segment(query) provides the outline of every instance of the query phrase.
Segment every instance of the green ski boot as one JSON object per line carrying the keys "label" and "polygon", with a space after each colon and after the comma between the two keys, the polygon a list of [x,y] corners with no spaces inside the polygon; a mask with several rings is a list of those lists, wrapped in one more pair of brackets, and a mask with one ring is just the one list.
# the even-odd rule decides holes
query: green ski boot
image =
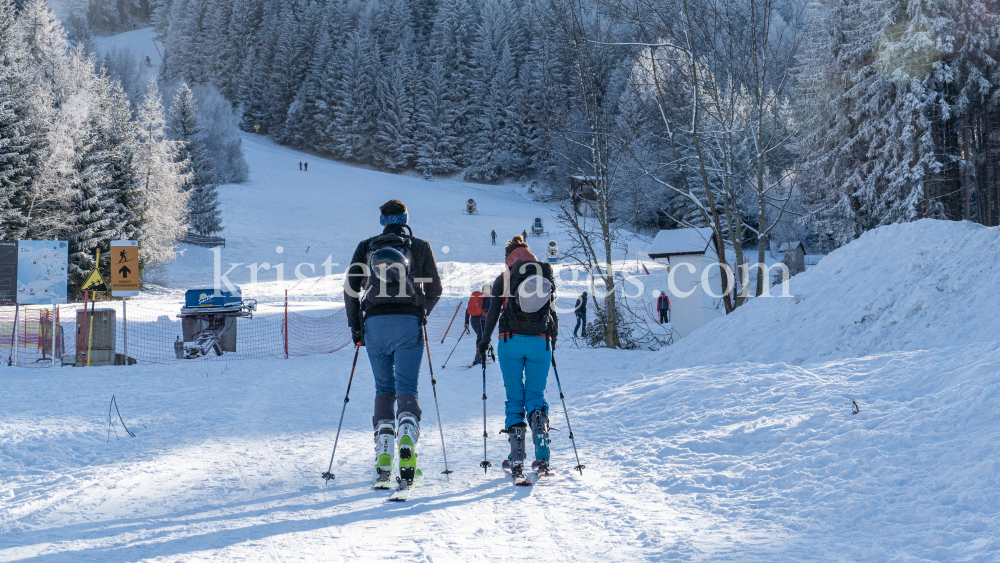
{"label": "green ski boot", "polygon": [[375,432],[376,472],[376,480],[373,486],[376,489],[392,489],[393,455],[394,448],[393,444],[395,436],[394,426],[392,420],[380,420]]}
{"label": "green ski boot", "polygon": [[407,486],[411,486],[416,478],[417,460],[416,446],[419,436],[419,423],[416,416],[408,411],[397,415],[399,462],[399,472],[400,486],[405,482]]}

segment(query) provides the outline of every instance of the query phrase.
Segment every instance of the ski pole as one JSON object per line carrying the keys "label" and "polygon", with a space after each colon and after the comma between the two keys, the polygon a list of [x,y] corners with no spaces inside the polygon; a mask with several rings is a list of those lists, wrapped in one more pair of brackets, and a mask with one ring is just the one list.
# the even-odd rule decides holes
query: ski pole
{"label": "ski pole", "polygon": [[446,362],[442,365],[442,369],[445,369],[446,367],[447,362],[449,361],[451,356],[453,355],[464,334],[469,333],[468,329],[466,329],[460,336],[458,340],[458,341],[446,360]]}
{"label": "ski pole", "polygon": [[433,367],[430,354],[429,345],[429,341],[427,335],[426,325],[423,326],[424,338],[427,349],[428,362],[432,385],[432,388],[437,416],[445,467],[445,471],[441,474],[449,474],[453,472],[448,467],[448,465],[445,444],[443,433],[443,429],[436,391],[436,380],[433,374]]}
{"label": "ski pole", "polygon": [[450,322],[443,337],[442,338],[441,343],[443,344],[446,337],[449,332],[452,325],[461,307],[462,302],[460,301],[451,321]]}
{"label": "ski pole", "polygon": [[569,432],[569,437],[573,446],[575,456],[578,464],[574,469],[578,470],[581,475],[585,465],[581,464],[578,453],[573,432],[571,427],[565,400],[564,394],[561,388],[561,383],[558,374],[553,352],[551,361],[556,379],[560,398],[562,402],[567,423],[567,427]]}
{"label": "ski pole", "polygon": [[483,435],[484,441],[484,459],[479,465],[484,468],[484,473],[487,473],[488,469],[491,465],[491,461],[488,461],[487,450],[487,441],[488,435],[487,428],[486,405],[487,396],[486,393],[486,362],[484,361],[482,365],[483,381],[483,392],[482,399],[483,397],[484,420],[484,431]]}
{"label": "ski pole", "polygon": [[334,479],[336,477],[332,472],[332,467],[342,425],[347,404],[349,401],[349,394],[352,383],[360,349],[360,345],[356,344],[356,348],[351,372],[342,410],[334,445],[328,470],[320,475],[327,481]]}

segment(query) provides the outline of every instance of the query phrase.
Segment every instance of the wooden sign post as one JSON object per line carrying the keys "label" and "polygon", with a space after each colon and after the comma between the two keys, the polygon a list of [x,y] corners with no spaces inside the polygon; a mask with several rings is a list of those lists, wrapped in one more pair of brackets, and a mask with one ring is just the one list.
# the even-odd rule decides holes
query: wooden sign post
{"label": "wooden sign post", "polygon": [[137,241],[120,240],[111,242],[111,291],[113,297],[121,297],[123,308],[122,314],[123,328],[123,350],[125,365],[128,365],[127,322],[126,303],[126,297],[138,296],[140,287],[139,280],[140,275],[139,268],[139,251]]}

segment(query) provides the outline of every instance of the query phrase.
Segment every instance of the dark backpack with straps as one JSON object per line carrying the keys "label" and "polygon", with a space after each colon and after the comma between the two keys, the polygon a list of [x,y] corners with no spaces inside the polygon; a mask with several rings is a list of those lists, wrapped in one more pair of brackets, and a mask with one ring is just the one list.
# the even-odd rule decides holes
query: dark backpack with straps
{"label": "dark backpack with straps", "polygon": [[525,335],[551,335],[553,322],[552,307],[555,291],[555,285],[550,264],[533,261],[518,261],[511,267],[508,281],[503,310],[505,327],[511,333]]}
{"label": "dark backpack with straps", "polygon": [[[381,305],[411,305],[418,306],[423,312],[425,303],[424,296],[415,282],[412,264],[412,242],[410,238],[391,233],[386,233],[371,240],[365,262],[368,269],[368,275],[362,280],[360,296],[360,306],[362,312]],[[398,251],[407,259],[402,277],[398,271],[392,271],[392,280],[384,280],[380,278],[378,268],[372,268],[372,258],[382,248],[392,248]]]}

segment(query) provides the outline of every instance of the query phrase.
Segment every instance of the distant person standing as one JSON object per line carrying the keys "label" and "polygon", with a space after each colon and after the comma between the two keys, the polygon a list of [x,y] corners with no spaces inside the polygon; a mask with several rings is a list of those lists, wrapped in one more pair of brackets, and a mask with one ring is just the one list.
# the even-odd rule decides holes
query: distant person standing
{"label": "distant person standing", "polygon": [[308,162],[305,162],[304,165],[304,170],[307,171],[308,171]]}
{"label": "distant person standing", "polygon": [[585,290],[577,300],[574,309],[577,321],[573,333],[574,337],[578,337],[578,330],[582,336],[586,336],[586,328],[587,320],[586,321],[587,308],[588,294]]}
{"label": "distant person standing", "polygon": [[301,161],[299,161],[299,167],[300,171],[303,171],[303,162]]}
{"label": "distant person standing", "polygon": [[522,235],[522,240],[527,240],[527,234],[526,230],[523,230]]}
{"label": "distant person standing", "polygon": [[657,310],[659,314],[659,324],[669,323],[669,314],[670,304],[668,296],[661,291],[659,296],[657,299]]}
{"label": "distant person standing", "polygon": [[491,241],[493,246],[496,246],[496,240],[497,234],[495,230],[492,230],[491,235]]}

